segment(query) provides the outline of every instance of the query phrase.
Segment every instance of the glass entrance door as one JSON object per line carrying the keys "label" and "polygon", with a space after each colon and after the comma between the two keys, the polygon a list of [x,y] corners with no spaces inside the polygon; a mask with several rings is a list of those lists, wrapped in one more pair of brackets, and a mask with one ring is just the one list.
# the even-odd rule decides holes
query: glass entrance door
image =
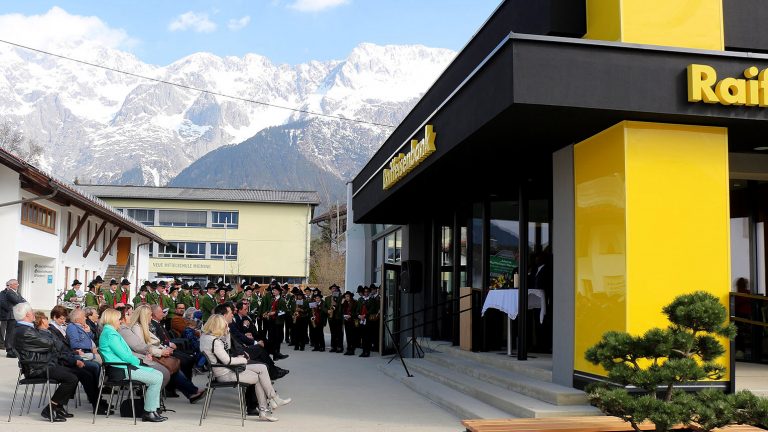
{"label": "glass entrance door", "polygon": [[394,319],[400,315],[400,284],[399,277],[401,269],[399,265],[385,264],[383,272],[383,295],[384,301],[383,322],[389,329],[389,333],[384,329],[382,337],[383,337],[382,352],[383,355],[390,354],[395,352],[394,344],[390,335],[399,331],[399,320]]}

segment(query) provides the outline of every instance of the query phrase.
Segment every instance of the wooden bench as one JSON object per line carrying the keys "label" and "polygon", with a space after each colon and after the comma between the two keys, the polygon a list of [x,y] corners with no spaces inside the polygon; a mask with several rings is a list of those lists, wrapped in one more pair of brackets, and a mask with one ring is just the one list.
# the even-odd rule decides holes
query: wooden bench
{"label": "wooden bench", "polygon": [[[580,417],[532,418],[515,419],[465,420],[461,421],[468,432],[504,432],[508,431],[523,432],[618,432],[633,431],[631,425],[616,417],[600,416],[586,416]],[[734,425],[723,429],[728,432],[765,432],[761,429],[744,425]],[[640,425],[641,430],[653,431],[655,427],[652,423],[647,422]]]}

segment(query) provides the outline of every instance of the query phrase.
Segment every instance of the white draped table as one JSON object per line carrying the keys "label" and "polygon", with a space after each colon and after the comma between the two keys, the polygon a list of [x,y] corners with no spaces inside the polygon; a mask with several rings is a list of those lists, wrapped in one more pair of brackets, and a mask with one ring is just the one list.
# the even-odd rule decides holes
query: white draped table
{"label": "white draped table", "polygon": [[[519,289],[503,289],[489,290],[483,306],[481,315],[484,315],[488,308],[492,308],[505,312],[508,316],[509,320],[517,319],[519,306]],[[540,309],[539,317],[542,324],[546,313],[546,303],[544,290],[539,289],[528,289],[528,309]],[[507,324],[507,355],[512,356],[512,344],[511,325]]]}

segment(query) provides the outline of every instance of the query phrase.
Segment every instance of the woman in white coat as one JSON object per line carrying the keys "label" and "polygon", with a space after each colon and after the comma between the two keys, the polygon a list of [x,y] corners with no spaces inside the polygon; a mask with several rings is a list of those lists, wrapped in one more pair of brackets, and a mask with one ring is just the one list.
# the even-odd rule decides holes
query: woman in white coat
{"label": "woman in white coat", "polygon": [[[283,399],[278,396],[272,385],[266,365],[258,363],[249,364],[245,356],[229,356],[229,350],[231,345],[228,325],[223,315],[212,315],[203,327],[203,332],[200,338],[200,348],[206,355],[212,361],[227,365],[245,365],[245,370],[239,373],[240,382],[251,384],[246,390],[246,401],[249,416],[258,414],[261,420],[274,421],[279,420],[271,414],[271,410],[291,402],[290,398]],[[222,382],[233,381],[237,379],[235,372],[225,368],[211,368],[215,379]],[[254,392],[256,401],[252,400]]]}

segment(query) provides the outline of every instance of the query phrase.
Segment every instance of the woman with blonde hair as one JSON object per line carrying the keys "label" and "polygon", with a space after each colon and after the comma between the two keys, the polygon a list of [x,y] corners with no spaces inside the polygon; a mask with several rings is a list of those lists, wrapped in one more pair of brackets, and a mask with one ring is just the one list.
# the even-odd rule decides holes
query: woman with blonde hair
{"label": "woman with blonde hair", "polygon": [[[233,357],[229,355],[230,343],[229,327],[223,315],[213,314],[204,325],[200,341],[200,348],[211,361],[227,365],[245,365],[245,370],[239,373],[240,382],[250,384],[246,390],[246,402],[248,409],[248,415],[259,415],[259,420],[276,421],[279,419],[271,415],[271,409],[290,403],[291,398],[283,399],[278,396],[272,385],[266,365],[260,363],[250,364],[245,356],[239,356]],[[211,372],[216,380],[224,382],[234,381],[238,378],[234,371],[224,368],[212,368]]]}
{"label": "woman with blonde hair", "polygon": [[[147,356],[154,357],[155,363],[161,363],[160,366],[168,370],[163,359],[172,359],[179,363],[173,356],[173,349],[162,345],[160,340],[149,330],[149,326],[151,319],[151,308],[147,305],[142,305],[135,309],[128,326],[121,328],[120,332],[134,351],[143,350],[147,353]],[[177,366],[175,370],[169,370],[172,387],[167,388],[167,394],[176,394],[174,389],[178,388],[188,399],[191,403],[195,403],[204,396],[205,390],[195,386]]]}
{"label": "woman with blonde hair", "polygon": [[[121,312],[111,308],[105,310],[100,318],[101,335],[99,341],[99,350],[105,363],[128,363],[132,380],[146,384],[147,388],[144,395],[144,413],[142,417],[142,422],[161,422],[168,419],[160,415],[156,412],[160,405],[160,393],[163,375],[158,371],[142,365],[139,359],[133,355],[130,348],[117,330],[120,324]],[[125,370],[127,366],[113,366],[116,368]]]}

